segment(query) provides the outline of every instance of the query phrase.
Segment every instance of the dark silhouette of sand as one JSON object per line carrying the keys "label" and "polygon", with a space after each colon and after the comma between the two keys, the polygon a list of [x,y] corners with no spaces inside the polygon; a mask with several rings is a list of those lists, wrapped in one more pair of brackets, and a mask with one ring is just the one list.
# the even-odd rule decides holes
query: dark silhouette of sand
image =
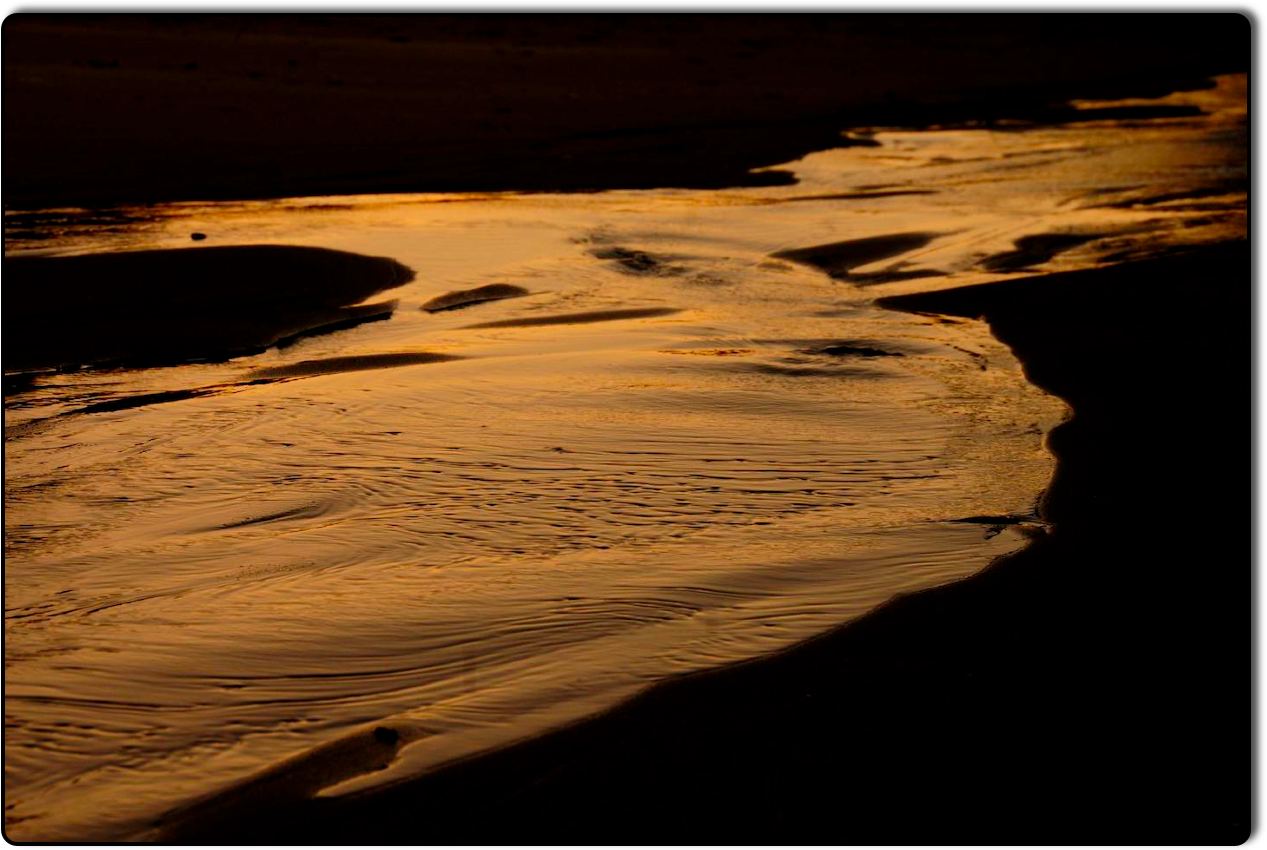
{"label": "dark silhouette of sand", "polygon": [[665,316],[681,312],[675,308],[630,308],[537,316],[533,316],[493,321],[465,326],[471,329],[513,327],[528,327],[571,324],[580,324]]}
{"label": "dark silhouette of sand", "polygon": [[925,270],[905,272],[894,268],[874,275],[859,275],[852,273],[855,268],[885,259],[902,255],[926,246],[941,234],[933,233],[913,232],[857,239],[804,248],[779,251],[770,256],[813,266],[838,279],[859,279],[871,283],[915,277],[923,277],[941,274],[935,271]]}
{"label": "dark silhouette of sand", "polygon": [[616,246],[597,249],[591,252],[594,257],[598,259],[614,262],[621,271],[631,274],[680,274],[683,270],[679,267],[668,265],[661,259],[643,251]]}
{"label": "dark silhouette of sand", "polygon": [[1029,235],[1016,240],[1014,250],[995,254],[983,259],[980,264],[985,270],[1001,272],[1022,271],[1046,262],[1062,252],[1099,238],[1099,234],[1057,234]]}
{"label": "dark silhouette of sand", "polygon": [[514,189],[579,190],[624,187],[714,187],[789,182],[787,172],[749,170],[794,160],[811,151],[867,141],[842,137],[844,128],[1012,120],[1047,122],[1152,114],[1148,109],[1097,115],[1067,107],[1067,98],[1147,96],[1198,85],[1210,74],[1248,70],[1249,21],[1238,14],[868,14],[290,15],[17,15],[4,21],[5,205],[9,209],[167,199],[270,197],[367,192]]}
{"label": "dark silhouette of sand", "polygon": [[917,195],[928,195],[937,194],[937,190],[921,189],[907,189],[903,190],[891,190],[836,193],[826,193],[794,196],[777,199],[772,199],[772,203],[802,202],[840,200],[859,200]]}
{"label": "dark silhouette of sand", "polygon": [[395,302],[358,305],[365,298],[410,281],[413,271],[392,260],[318,248],[259,245],[128,252],[61,257],[5,257],[4,368],[8,372],[114,365],[144,366],[226,358],[262,350],[306,334],[327,331],[390,316]]}
{"label": "dark silhouette of sand", "polygon": [[[189,388],[125,395],[77,407],[52,415],[5,427],[6,436],[34,433],[61,419],[86,414],[111,413],[229,393],[255,386],[318,376],[394,368],[415,365],[447,362],[464,359],[460,356],[429,352],[394,352],[378,354],[355,355],[310,359],[273,367],[250,369],[240,381]],[[10,394],[22,389],[11,389]]]}
{"label": "dark silhouette of sand", "polygon": [[809,349],[804,349],[802,353],[830,355],[836,357],[855,357],[872,358],[877,357],[904,356],[902,353],[867,345],[860,345],[849,342],[841,342],[819,348]]}
{"label": "dark silhouette of sand", "polygon": [[168,813],[163,824],[157,824],[160,830],[168,823],[179,824],[185,829],[193,829],[230,820],[266,817],[270,812],[306,799],[324,788],[356,775],[383,769],[393,761],[404,737],[396,728],[380,725],[336,740],[263,771],[226,792],[213,794]]}
{"label": "dark silhouette of sand", "polygon": [[431,299],[420,308],[431,313],[459,309],[490,301],[524,296],[529,294],[528,290],[518,286],[509,284],[491,284],[471,289],[451,292]]}
{"label": "dark silhouette of sand", "polygon": [[[95,402],[60,414],[55,418],[80,414],[111,413],[214,395],[224,391],[227,387],[219,386],[209,386],[196,388],[164,391],[131,395],[99,402]],[[42,422],[47,420],[36,420],[36,422]],[[31,427],[22,429],[29,431]]]}
{"label": "dark silhouette of sand", "polygon": [[[986,318],[995,334],[1014,349],[1033,381],[1070,402],[1075,415],[1050,435],[1059,471],[1040,508],[1052,531],[972,579],[899,598],[862,619],[779,655],[666,682],[600,717],[378,792],[347,797],[293,800],[259,815],[172,826],[164,839],[202,842],[511,843],[1033,843],[1236,844],[1247,839],[1250,823],[1249,549],[1245,533],[1248,334],[1228,332],[1222,317],[1248,314],[1249,249],[1243,241],[1141,263],[888,299],[892,308]],[[1192,280],[1202,279],[1203,316],[1191,315]],[[996,532],[1002,518],[978,517],[985,535]]]}
{"label": "dark silhouette of sand", "polygon": [[247,380],[275,380],[391,368],[413,365],[446,362],[462,358],[455,355],[427,352],[398,352],[392,353],[344,356],[305,360],[280,366],[255,369],[247,373]]}

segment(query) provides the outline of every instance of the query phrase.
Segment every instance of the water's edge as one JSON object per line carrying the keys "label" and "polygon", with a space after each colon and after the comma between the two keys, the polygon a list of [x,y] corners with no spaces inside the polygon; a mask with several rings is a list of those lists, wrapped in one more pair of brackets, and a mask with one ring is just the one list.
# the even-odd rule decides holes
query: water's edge
{"label": "water's edge", "polygon": [[[1109,350],[1125,357],[1154,332],[1149,323],[1090,355],[1069,344],[1052,344],[1014,286],[949,290],[889,302],[892,308],[984,316],[1048,390],[1074,402],[1058,455],[1059,489],[1046,495],[1056,525],[1031,544],[963,580],[897,597],[852,622],[774,654],[663,681],[620,705],[569,727],[452,765],[409,783],[342,797],[312,799],[230,820],[175,825],[163,836],[175,840],[352,838],[388,842],[580,840],[776,840],[1010,843],[1041,835],[1060,843],[1137,840],[1237,844],[1249,834],[1248,800],[1238,767],[1246,763],[1247,728],[1231,719],[1243,695],[1173,689],[1171,659],[1178,646],[1201,657],[1213,682],[1239,677],[1248,658],[1241,614],[1244,589],[1237,570],[1204,571],[1194,587],[1155,574],[1149,586],[1134,581],[1128,559],[1163,557],[1206,545],[1189,533],[1162,539],[1126,534],[1118,524],[1135,522],[1154,509],[1150,498],[1102,503],[1089,496],[1101,489],[1128,496],[1157,483],[1136,464],[1117,470],[1103,460],[1134,453],[1130,434],[1101,443],[1096,430],[1130,412],[1135,426],[1148,427],[1138,399],[1158,396],[1155,378],[1123,399],[1092,377]],[[1140,311],[1131,283],[1174,294],[1194,272],[1239,276],[1247,269],[1248,246],[1231,242],[1161,262],[1147,262],[1025,281],[1062,321],[1099,300],[1104,309],[1095,326],[1120,327]],[[1190,613],[1201,625],[1170,637],[1152,606],[1198,590],[1213,607]],[[756,823],[699,819],[697,806],[748,799],[763,815]],[[1158,645],[1152,655],[1133,655],[1135,671],[1122,675],[1114,642],[1143,627]],[[1159,736],[1182,719],[1202,731],[1193,748],[1156,747]],[[1229,395],[1212,391],[1199,418],[1182,417],[1186,428],[1227,407]],[[894,795],[916,769],[936,794]],[[1062,793],[1077,781],[1087,801],[1109,801],[1070,808]],[[1110,717],[1075,711],[1087,698],[1109,706]],[[775,735],[777,747],[753,746],[748,736],[763,729]],[[922,734],[910,719],[929,711],[941,721]],[[1072,601],[1085,600],[1077,622],[1060,626]],[[1222,473],[1194,470],[1190,484],[1208,485]],[[1114,752],[1131,764],[1130,782],[1123,785]],[[1149,820],[1159,803],[1177,807],[1166,820]],[[1213,348],[1227,337],[1215,329],[1199,338]],[[1216,300],[1233,310],[1241,296],[1227,290]],[[1148,318],[1174,315],[1171,306],[1152,304]],[[862,739],[853,734],[854,723],[869,729]],[[1205,437],[1219,425],[1194,427]],[[844,818],[832,804],[848,800]]]}

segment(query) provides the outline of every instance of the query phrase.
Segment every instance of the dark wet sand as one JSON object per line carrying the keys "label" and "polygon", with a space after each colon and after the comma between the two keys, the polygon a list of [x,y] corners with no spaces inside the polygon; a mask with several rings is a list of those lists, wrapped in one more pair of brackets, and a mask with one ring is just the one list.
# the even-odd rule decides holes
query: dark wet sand
{"label": "dark wet sand", "polygon": [[969,580],[901,598],[859,621],[776,656],[668,682],[596,719],[377,793],[342,799],[289,800],[259,816],[171,824],[166,837],[179,840],[389,843],[1052,843],[1235,844],[1249,831],[1249,553],[1245,534],[1249,334],[1228,328],[1229,318],[1249,323],[1249,250],[1243,241],[1137,264],[889,299],[894,309],[986,317],[994,333],[1013,348],[1032,380],[1070,402],[1076,415],[1050,435],[1059,470],[1042,509],[1053,531]]}
{"label": "dark wet sand", "polygon": [[[11,209],[177,199],[266,197],[403,191],[574,190],[679,186],[705,188],[790,182],[787,172],[750,173],[750,169],[792,161],[813,150],[842,145],[842,128],[984,121],[1062,122],[1093,117],[1067,107],[1067,98],[1145,97],[1200,84],[1211,74],[1247,70],[1249,22],[1240,15],[1145,14],[441,15],[16,15],[4,19],[5,207]],[[1113,107],[1112,117],[1154,116],[1158,107]]]}
{"label": "dark wet sand", "polygon": [[447,362],[462,358],[458,356],[429,352],[392,352],[379,354],[355,355],[304,360],[276,367],[266,367],[252,370],[245,375],[247,381],[265,381],[318,376],[360,371],[386,369],[414,365]]}
{"label": "dark wet sand", "polygon": [[[898,257],[926,246],[941,234],[922,232],[911,232],[870,237],[777,252],[770,256],[812,266],[825,272],[834,278],[852,280],[856,277],[868,277],[853,274],[853,269],[886,259]],[[920,276],[930,276],[926,273],[916,273]]]}
{"label": "dark wet sand", "polygon": [[524,317],[493,321],[465,326],[471,329],[548,326],[553,325],[582,324],[668,316],[681,312],[676,308],[631,308]]}
{"label": "dark wet sand", "polygon": [[839,200],[856,200],[921,195],[930,195],[937,194],[937,190],[921,189],[906,189],[902,190],[884,190],[842,193],[830,193],[803,195],[774,199],[770,202],[777,203],[824,201]]}
{"label": "dark wet sand", "polygon": [[1022,237],[1015,241],[1013,250],[999,253],[984,258],[979,265],[987,271],[1003,272],[1023,271],[1046,262],[1058,254],[1099,238],[1101,234],[1061,234],[1038,234]]}
{"label": "dark wet sand", "polygon": [[481,287],[451,292],[434,298],[422,305],[421,310],[433,313],[461,309],[491,301],[525,296],[529,294],[528,290],[516,285],[508,284],[490,284]]}
{"label": "dark wet sand", "polygon": [[679,274],[683,269],[668,264],[662,259],[643,251],[614,246],[595,250],[590,253],[598,259],[614,263],[617,268],[625,273],[639,275],[670,274]]}
{"label": "dark wet sand", "polygon": [[825,347],[813,349],[804,349],[802,353],[831,355],[837,357],[858,357],[871,358],[875,357],[904,356],[902,353],[872,346],[859,345],[846,342],[840,342]]}
{"label": "dark wet sand", "polygon": [[[67,417],[118,412],[218,395],[243,390],[255,386],[319,376],[398,368],[408,366],[449,362],[464,359],[460,356],[433,352],[415,351],[343,356],[310,359],[274,367],[266,367],[247,370],[239,381],[190,388],[126,395],[73,408],[47,417],[29,420],[5,428],[5,437],[32,433]],[[33,387],[39,374],[24,373],[21,377],[29,377]],[[6,388],[6,394],[16,394],[26,388]]]}
{"label": "dark wet sand", "polygon": [[[168,813],[167,820],[192,830],[232,820],[267,817],[274,810],[283,809],[315,794],[322,789],[359,774],[383,769],[394,759],[402,741],[401,733],[389,727],[377,726],[335,740],[323,746],[280,763],[236,787],[233,791],[194,801]],[[161,823],[158,834],[144,837],[148,840],[161,840]]]}
{"label": "dark wet sand", "polygon": [[10,372],[118,365],[146,366],[225,358],[260,351],[303,335],[339,329],[390,316],[395,302],[358,305],[361,300],[412,280],[413,271],[393,260],[319,248],[279,246],[228,246],[57,257],[4,258],[4,370]]}

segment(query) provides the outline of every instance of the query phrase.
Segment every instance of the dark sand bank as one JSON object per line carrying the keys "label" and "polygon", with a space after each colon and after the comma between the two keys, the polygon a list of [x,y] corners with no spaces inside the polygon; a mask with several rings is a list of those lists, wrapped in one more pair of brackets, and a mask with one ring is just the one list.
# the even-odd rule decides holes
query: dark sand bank
{"label": "dark sand bank", "polygon": [[983,317],[1023,361],[1032,380],[1070,402],[1075,416],[1050,435],[1060,466],[1042,510],[1054,528],[1024,551],[963,582],[901,598],[861,620],[774,657],[664,683],[604,716],[378,793],[339,799],[282,799],[275,805],[225,818],[170,819],[164,836],[172,840],[392,843],[1065,843],[1226,844],[1244,841],[1249,831],[1249,564],[1245,525],[1248,333],[1229,330],[1228,319],[1249,322],[1249,250],[1243,242],[1141,263],[888,300],[894,308]]}
{"label": "dark sand bank", "polygon": [[433,313],[461,309],[487,302],[525,296],[530,294],[528,290],[520,286],[509,284],[489,284],[470,289],[451,292],[434,298],[422,305],[421,310]]}
{"label": "dark sand bank", "polygon": [[[242,784],[231,792],[195,801],[168,814],[169,819],[193,829],[243,817],[266,815],[272,809],[295,804],[342,780],[364,773],[383,769],[393,760],[402,742],[402,736],[391,728],[379,726],[344,737],[285,761]],[[145,838],[162,841],[156,834]]]}
{"label": "dark sand bank", "polygon": [[1016,240],[1014,250],[1003,252],[986,257],[979,263],[982,268],[991,271],[1024,271],[1048,261],[1058,254],[1099,238],[1103,234],[1072,234],[1059,233],[1029,235]]}
{"label": "dark sand bank", "polygon": [[684,269],[666,263],[663,259],[643,251],[616,246],[597,249],[590,253],[597,259],[614,263],[615,267],[625,273],[637,275],[667,275],[680,274]]}
{"label": "dark sand bank", "polygon": [[[460,356],[421,351],[342,356],[305,360],[281,366],[252,369],[245,372],[240,381],[181,389],[124,395],[72,408],[48,417],[28,420],[5,428],[6,437],[34,433],[51,424],[69,417],[116,412],[184,401],[246,390],[255,386],[314,377],[450,362],[464,359]],[[24,390],[21,386],[6,387],[6,393],[13,395]],[[18,377],[29,377],[33,386],[39,374],[21,373]]]}
{"label": "dark sand bank", "polygon": [[281,366],[256,369],[247,373],[246,379],[256,381],[275,380],[318,376],[360,371],[387,369],[415,365],[448,362],[462,358],[456,355],[428,352],[395,352],[389,353],[321,358],[301,361]]}
{"label": "dark sand bank", "polygon": [[1065,105],[1069,98],[1152,96],[1199,85],[1211,74],[1248,70],[1249,21],[1239,14],[438,15],[11,15],[3,27],[5,207],[9,209],[196,198],[237,198],[396,191],[579,190],[617,187],[712,187],[788,181],[789,174],[748,170],[793,160],[812,150],[840,146],[844,128],[1012,119],[1045,122],[1156,114],[1147,107],[1115,107],[1111,115],[1079,112]]}
{"label": "dark sand bank", "polygon": [[534,316],[493,321],[466,326],[471,329],[515,327],[532,327],[556,325],[583,324],[644,318],[663,317],[681,312],[675,308],[630,308],[538,316]]}
{"label": "dark sand bank", "polygon": [[926,246],[941,234],[935,233],[912,232],[871,237],[776,252],[770,256],[813,266],[838,279],[853,279],[852,269],[888,258],[897,257]]}
{"label": "dark sand bank", "polygon": [[216,360],[260,350],[298,336],[389,316],[393,302],[353,306],[378,292],[404,284],[414,277],[412,271],[393,260],[319,248],[276,246],[227,246],[58,257],[17,257],[4,259],[4,369],[9,372],[80,367],[86,365],[157,365],[199,360]]}

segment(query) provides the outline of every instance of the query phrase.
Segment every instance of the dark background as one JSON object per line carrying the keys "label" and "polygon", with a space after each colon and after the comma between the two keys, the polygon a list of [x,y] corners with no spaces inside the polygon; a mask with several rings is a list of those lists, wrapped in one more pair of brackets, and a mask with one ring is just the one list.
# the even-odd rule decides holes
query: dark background
{"label": "dark background", "polygon": [[1242,15],[1146,14],[611,14],[422,14],[389,15],[86,15],[15,14],[3,22],[3,182],[5,208],[198,198],[235,198],[352,192],[677,186],[706,187],[785,179],[786,174],[751,178],[747,169],[790,161],[811,150],[836,146],[845,127],[1032,116],[1069,97],[1157,96],[1220,72],[1247,70],[1249,23]]}

